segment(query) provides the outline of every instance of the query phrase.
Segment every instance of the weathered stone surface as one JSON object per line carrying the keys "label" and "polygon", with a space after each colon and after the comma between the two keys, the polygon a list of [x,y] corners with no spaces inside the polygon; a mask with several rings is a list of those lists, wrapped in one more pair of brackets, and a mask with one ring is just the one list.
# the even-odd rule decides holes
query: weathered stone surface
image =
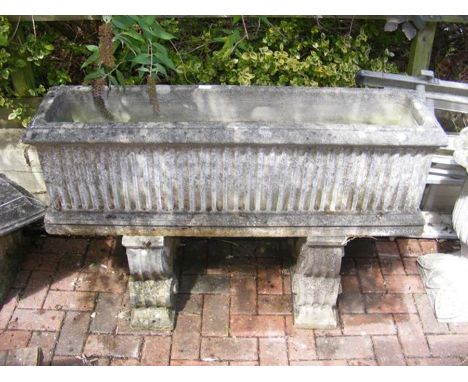
{"label": "weathered stone surface", "polygon": [[[419,208],[432,152],[446,141],[445,134],[431,112],[412,91],[378,89],[324,89],[277,87],[161,86],[159,92],[164,111],[158,116],[148,113],[142,87],[127,87],[124,93],[117,89],[107,94],[105,102],[114,119],[106,122],[94,106],[89,87],[61,87],[50,90],[25,136],[25,142],[37,145],[51,203],[45,220],[48,233],[124,234],[131,274],[140,281],[171,278],[173,236],[275,236],[308,237],[297,262],[296,273],[304,278],[293,277],[294,300],[304,320],[311,320],[315,311],[320,325],[333,321],[339,285],[339,271],[345,238],[349,236],[418,234],[424,223]],[[212,286],[226,288],[225,284],[198,283],[199,278],[194,280],[190,291],[202,293]],[[263,278],[259,271],[259,292],[274,292],[260,285]],[[181,284],[182,292],[189,292],[185,277]],[[282,279],[280,274],[277,292],[282,293]],[[140,304],[144,297],[131,299]],[[257,258],[268,253],[256,253]]]}
{"label": "weathered stone surface", "polygon": [[335,327],[337,323],[337,315],[336,306],[338,294],[340,290],[340,278],[339,274],[341,265],[341,259],[344,253],[343,248],[345,241],[343,238],[326,238],[308,238],[299,249],[298,261],[292,279],[292,286],[294,310],[294,324],[298,327],[305,328],[326,329],[330,329]]}
{"label": "weathered stone surface", "polygon": [[294,306],[294,325],[299,328],[310,329],[334,329],[337,325],[337,313],[336,308],[329,305],[320,305],[312,305]]}
{"label": "weathered stone surface", "polygon": [[131,326],[135,328],[160,330],[164,331],[173,329],[175,313],[174,309],[175,301],[174,294],[177,293],[178,284],[173,271],[174,257],[178,243],[177,239],[158,236],[123,236],[122,245],[126,247],[131,276],[128,283],[129,301],[132,306],[131,319]]}
{"label": "weathered stone surface", "polygon": [[173,270],[173,260],[177,245],[177,239],[158,236],[124,236],[121,244],[127,248],[127,257],[131,274],[138,280],[162,279],[171,277]]}
{"label": "weathered stone surface", "polygon": [[170,308],[174,306],[174,294],[177,293],[177,281],[173,278],[161,280],[156,280],[136,281],[131,278],[129,281],[128,286],[130,302],[134,307],[165,307]]}
{"label": "weathered stone surface", "polygon": [[136,308],[132,309],[131,314],[131,326],[136,329],[151,329],[163,331],[169,331],[173,329],[174,325],[175,314],[173,309],[169,308],[159,307],[150,307],[148,308]]}
{"label": "weathered stone surface", "polygon": [[[368,235],[370,228],[385,235],[396,226],[400,233],[421,229],[422,220],[419,209],[426,172],[434,148],[446,143],[445,134],[430,111],[420,100],[415,92],[385,89],[329,89],[276,87],[176,86],[161,86],[160,101],[165,110],[158,116],[149,114],[143,99],[146,95],[144,87],[127,87],[124,94],[115,89],[106,96],[106,104],[116,118],[106,123],[93,104],[90,89],[85,87],[63,87],[51,89],[24,138],[26,142],[38,145],[44,176],[52,202],[46,220],[47,230],[65,233],[85,233],[87,226],[102,234],[109,228],[115,233],[154,235],[159,228],[172,228],[189,235],[200,228],[205,236],[217,228],[224,232],[244,227],[252,231],[253,227],[282,236],[286,227],[303,228],[312,236],[315,227],[358,227],[351,235]],[[181,109],[180,104],[190,105]]]}

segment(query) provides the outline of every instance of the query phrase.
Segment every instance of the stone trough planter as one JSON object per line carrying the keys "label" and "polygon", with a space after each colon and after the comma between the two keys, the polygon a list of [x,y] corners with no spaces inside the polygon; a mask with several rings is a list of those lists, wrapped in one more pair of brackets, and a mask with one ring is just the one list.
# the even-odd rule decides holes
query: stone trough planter
{"label": "stone trough planter", "polygon": [[[105,104],[115,120],[107,122],[94,106],[89,87],[61,87],[52,89],[44,99],[36,116],[24,136],[24,141],[37,147],[50,200],[50,206],[46,215],[46,229],[53,234],[117,235],[134,236],[127,239],[130,270],[136,283],[145,283],[144,293],[174,293],[176,283],[167,288],[159,283],[173,278],[171,264],[175,236],[274,236],[299,238],[295,245],[298,257],[293,283],[295,324],[299,326],[318,328],[333,327],[336,323],[335,305],[340,286],[339,272],[344,245],[350,237],[361,236],[416,235],[422,232],[423,220],[419,209],[432,154],[437,147],[446,144],[445,134],[432,114],[412,91],[364,89],[216,86],[157,86],[161,112],[154,114],[144,86],[109,91]],[[133,323],[166,327],[171,320],[169,299],[155,307],[151,298],[145,300],[136,295]]]}

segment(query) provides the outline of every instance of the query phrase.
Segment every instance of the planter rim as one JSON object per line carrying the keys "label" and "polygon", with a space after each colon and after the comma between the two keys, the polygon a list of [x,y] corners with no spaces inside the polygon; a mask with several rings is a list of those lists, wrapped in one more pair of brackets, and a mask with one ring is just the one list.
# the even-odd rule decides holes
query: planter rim
{"label": "planter rim", "polygon": [[[267,93],[271,95],[296,95],[301,94],[365,96],[371,98],[375,96],[388,97],[393,101],[409,102],[414,117],[419,120],[414,126],[382,125],[359,123],[333,123],[250,121],[229,122],[197,121],[171,122],[167,121],[147,122],[48,122],[46,116],[56,97],[71,92],[90,92],[90,86],[61,86],[51,88],[41,103],[35,116],[23,137],[23,141],[30,144],[79,143],[87,144],[92,143],[142,144],[241,145],[276,145],[281,144],[307,146],[313,145],[372,146],[426,147],[431,148],[447,145],[447,136],[433,114],[420,98],[416,91],[396,89],[342,88],[325,88],[278,86],[199,85],[157,85],[160,92],[205,90],[211,92],[219,92],[234,91]],[[127,86],[124,90],[114,89],[110,91],[127,92],[141,92],[145,85]]]}

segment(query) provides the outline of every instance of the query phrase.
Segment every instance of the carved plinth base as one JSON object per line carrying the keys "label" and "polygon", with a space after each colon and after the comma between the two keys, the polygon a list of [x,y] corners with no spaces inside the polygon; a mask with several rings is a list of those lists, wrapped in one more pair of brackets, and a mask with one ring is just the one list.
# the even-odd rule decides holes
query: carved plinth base
{"label": "carved plinth base", "polygon": [[158,307],[151,307],[147,308],[136,308],[132,309],[131,316],[131,327],[141,329],[155,330],[162,331],[170,331],[174,328],[175,314],[174,310],[170,308]]}
{"label": "carved plinth base", "polygon": [[127,256],[131,275],[128,286],[130,303],[132,307],[131,318],[131,326],[135,328],[166,331],[173,329],[175,316],[174,307],[174,295],[177,291],[177,281],[174,275],[173,268],[174,257],[178,241],[174,238],[155,236],[124,236],[122,242],[127,249]]}
{"label": "carved plinth base", "polygon": [[177,282],[174,277],[161,280],[155,280],[137,281],[131,276],[128,285],[130,303],[132,306],[139,307],[150,307],[152,306],[165,307],[169,308],[174,306],[174,294],[177,293]]}
{"label": "carved plinth base", "polygon": [[309,238],[297,247],[299,252],[295,270],[292,279],[292,286],[294,310],[294,323],[297,328],[328,329],[335,328],[337,324],[337,317],[336,306],[338,295],[340,291],[340,275],[341,259],[344,253],[344,246],[347,241],[343,238]]}

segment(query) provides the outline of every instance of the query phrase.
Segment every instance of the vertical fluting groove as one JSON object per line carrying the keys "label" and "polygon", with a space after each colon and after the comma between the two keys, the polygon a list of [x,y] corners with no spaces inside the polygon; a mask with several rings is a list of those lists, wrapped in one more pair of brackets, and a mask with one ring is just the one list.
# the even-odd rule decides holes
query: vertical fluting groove
{"label": "vertical fluting groove", "polygon": [[377,183],[379,175],[379,171],[381,164],[381,154],[380,150],[376,150],[373,154],[371,158],[371,165],[368,176],[366,180],[366,185],[363,203],[362,211],[365,212],[370,211],[374,195],[377,189]]}
{"label": "vertical fluting groove", "polygon": [[398,184],[397,180],[396,182],[397,177],[395,173],[399,170],[397,164],[401,154],[399,153],[391,153],[389,160],[389,168],[387,178],[387,182],[386,191],[382,203],[382,211],[389,211],[394,204],[395,195]]}
{"label": "vertical fluting groove", "polygon": [[105,198],[107,197],[108,185],[108,172],[105,166],[105,162],[101,161],[101,154],[103,148],[99,147],[93,151],[93,155],[92,159],[93,163],[92,168],[92,176],[96,191],[98,202],[98,206],[99,210],[108,210],[107,204]]}
{"label": "vertical fluting groove", "polygon": [[128,174],[127,162],[128,154],[125,150],[124,155],[120,156],[120,164],[121,170],[122,184],[121,182],[124,204],[124,210],[127,211],[131,211],[131,207],[128,187],[130,182]]}
{"label": "vertical fluting groove", "polygon": [[142,159],[143,183],[143,187],[145,196],[144,201],[145,199],[145,210],[149,212],[152,208],[152,183],[150,178],[149,163],[149,159],[151,156],[151,152],[148,150],[144,150],[143,153],[144,157]]}
{"label": "vertical fluting groove", "polygon": [[196,164],[194,151],[190,150],[186,155],[187,159],[187,172],[189,187],[189,209],[192,213],[196,211],[195,198],[195,184],[194,186],[195,178],[194,180],[195,174],[195,168]]}
{"label": "vertical fluting groove", "polygon": [[293,210],[294,195],[294,191],[295,185],[294,183],[297,177],[296,170],[297,172],[297,150],[291,150],[290,155],[289,169],[291,175],[288,184],[287,192],[286,209],[288,212]]}
{"label": "vertical fluting groove", "polygon": [[260,211],[265,211],[266,209],[266,195],[269,190],[268,177],[268,150],[269,149],[265,148],[261,151],[263,152],[262,157],[262,161],[261,170],[262,168],[261,176],[260,185],[261,183],[260,198]]}
{"label": "vertical fluting groove", "polygon": [[[87,165],[84,159],[87,155],[85,149],[81,148],[80,151],[81,159],[80,161],[83,173],[86,180],[86,185],[85,189],[89,198],[88,202],[91,209],[94,210],[99,210],[96,202],[95,187],[90,171],[90,165]],[[90,155],[90,153],[87,154]]]}
{"label": "vertical fluting groove", "polygon": [[263,184],[262,180],[263,174],[263,152],[262,148],[258,148],[257,165],[256,187],[255,192],[255,211],[260,211],[260,207],[262,188]]}
{"label": "vertical fluting groove", "polygon": [[[62,153],[64,160],[64,173],[67,180],[66,182],[66,186],[70,195],[71,199],[71,206],[73,210],[78,210],[82,208],[78,190],[75,183],[76,177],[72,173],[73,166],[70,157],[71,153],[69,149],[63,148]],[[48,166],[44,166],[45,171]]]}
{"label": "vertical fluting groove", "polygon": [[168,151],[167,167],[165,168],[166,172],[165,176],[170,177],[168,184],[168,193],[171,199],[170,207],[170,211],[176,212],[178,207],[178,185],[177,170],[175,166],[177,165],[176,160],[176,155],[174,149],[170,148]]}
{"label": "vertical fluting groove", "polygon": [[239,168],[240,164],[239,157],[239,152],[240,148],[233,148],[234,152],[233,171],[234,172],[233,177],[233,210],[238,211],[240,210],[240,202],[239,204],[240,198],[240,194],[242,178],[241,179]]}
{"label": "vertical fluting groove", "polygon": [[167,155],[167,148],[162,148],[158,157],[160,166],[159,177],[160,175],[160,185],[162,208],[163,211],[170,211],[169,202],[168,188],[167,183],[168,182],[166,165],[167,161],[166,155]]}
{"label": "vertical fluting groove", "polygon": [[185,200],[185,185],[184,181],[185,177],[185,173],[183,172],[184,168],[184,160],[182,155],[176,155],[175,157],[176,165],[175,170],[177,175],[178,201],[178,210],[181,211],[186,211]]}
{"label": "vertical fluting groove", "polygon": [[217,197],[218,177],[218,173],[216,172],[217,160],[217,149],[215,148],[210,148],[210,167],[211,189],[211,210],[216,212],[217,208]]}
{"label": "vertical fluting groove", "polygon": [[304,211],[310,211],[311,200],[313,189],[313,180],[316,175],[317,167],[318,151],[316,147],[315,147],[309,151],[309,159],[307,162],[307,173],[305,181],[306,190],[304,195],[303,208]]}
{"label": "vertical fluting groove", "polygon": [[167,183],[166,158],[166,154],[167,150],[164,148],[162,148],[159,156],[160,170],[161,195],[162,205],[162,210],[165,211],[170,211],[169,204],[169,199],[167,187]]}
{"label": "vertical fluting groove", "polygon": [[345,211],[351,208],[350,203],[350,197],[352,193],[356,186],[353,182],[356,178],[357,166],[357,148],[352,148],[349,153],[349,157],[345,158],[347,163],[341,190],[342,193],[341,204],[338,208],[339,211]]}
{"label": "vertical fluting groove", "polygon": [[264,179],[264,183],[262,195],[261,209],[264,211],[269,211],[268,207],[269,199],[271,195],[272,190],[271,189],[271,172],[273,169],[270,162],[270,158],[271,148],[267,146],[264,153],[264,173],[263,177]]}
{"label": "vertical fluting groove", "polygon": [[108,166],[108,161],[105,155],[104,148],[102,147],[96,152],[98,159],[95,163],[96,167],[96,172],[95,176],[96,176],[103,203],[103,209],[107,211],[111,210],[111,199],[109,196],[109,180],[110,172]]}
{"label": "vertical fluting groove", "polygon": [[284,209],[284,199],[285,183],[285,179],[286,160],[285,149],[281,147],[280,152],[280,170],[278,176],[279,180],[278,185],[278,193],[276,207],[276,211],[280,212],[285,210]]}
{"label": "vertical fluting groove", "polygon": [[[395,210],[400,211],[401,209],[400,207],[401,203],[404,185],[405,181],[403,178],[405,177],[406,171],[400,175],[397,179],[398,179],[398,184],[396,188],[395,196],[394,201],[394,206]],[[406,153],[402,155],[402,163],[405,163],[408,167],[411,163],[408,163],[408,156]]]}
{"label": "vertical fluting groove", "polygon": [[122,188],[120,185],[123,180],[122,178],[121,171],[118,170],[119,166],[117,164],[118,159],[114,150],[110,149],[105,149],[105,155],[109,158],[108,160],[110,175],[110,180],[112,197],[115,210],[119,211],[122,210],[121,197],[121,193],[119,192]]}
{"label": "vertical fluting groove", "polygon": [[282,204],[283,206],[282,210],[286,212],[288,211],[289,205],[291,186],[290,184],[291,180],[291,173],[293,165],[292,156],[292,151],[287,149],[285,149],[285,150],[287,154],[285,157],[286,163],[285,168],[289,170],[288,171],[285,175],[285,182],[284,189],[283,200]]}
{"label": "vertical fluting groove", "polygon": [[61,208],[64,210],[69,210],[71,206],[70,196],[66,185],[67,181],[67,178],[65,174],[64,163],[63,156],[61,148],[54,149],[55,160],[57,164],[60,178],[60,185],[62,201],[61,204]]}
{"label": "vertical fluting groove", "polygon": [[307,168],[307,164],[309,157],[309,152],[305,149],[301,149],[300,169],[300,173],[299,182],[297,186],[295,202],[295,210],[302,211],[303,209],[301,205],[301,200],[303,201],[304,198],[302,194],[306,192],[306,186],[307,186],[306,182]]}
{"label": "vertical fluting groove", "polygon": [[415,154],[411,155],[411,163],[412,167],[408,174],[407,180],[405,183],[405,188],[403,193],[402,202],[401,206],[403,211],[411,210],[412,208],[411,201],[412,203],[412,194],[414,191],[414,183],[412,184],[411,180],[415,179],[417,175],[418,164],[418,160],[419,154]]}
{"label": "vertical fluting groove", "polygon": [[343,168],[347,162],[344,157],[348,156],[345,148],[340,148],[335,150],[334,154],[336,164],[332,173],[333,179],[330,194],[330,199],[328,207],[329,211],[336,211],[336,207],[338,203],[337,200],[342,193],[343,172]]}
{"label": "vertical fluting groove", "polygon": [[54,150],[55,160],[57,164],[58,168],[58,174],[60,178],[60,192],[62,200],[61,205],[62,210],[69,210],[71,205],[70,196],[67,189],[66,184],[67,180],[65,175],[63,159],[60,147]]}
{"label": "vertical fluting groove", "polygon": [[319,148],[317,148],[316,163],[315,169],[316,169],[311,186],[311,192],[309,206],[309,211],[315,211],[317,202],[318,191],[321,181],[321,175],[323,171],[324,152]]}
{"label": "vertical fluting groove", "polygon": [[[84,156],[82,155],[81,148],[76,148],[74,151],[74,158],[76,158],[78,165],[76,166],[78,175],[78,178],[83,180],[86,179],[86,170],[82,168],[87,165],[84,161]],[[87,210],[91,209],[91,205],[89,196],[89,192],[87,189],[87,181],[80,181],[79,186],[80,194],[83,206]]]}
{"label": "vertical fluting groove", "polygon": [[224,166],[223,161],[223,149],[219,148],[217,150],[216,171],[216,180],[217,178],[216,185],[216,211],[222,211],[223,205],[223,186],[224,188],[223,181],[223,170]]}
{"label": "vertical fluting groove", "polygon": [[204,149],[204,156],[205,160],[204,167],[204,172],[206,180],[206,187],[205,185],[206,193],[206,211],[211,211],[212,197],[211,188],[212,190],[212,182],[213,180],[211,176],[211,158],[210,151],[208,148]]}
{"label": "vertical fluting groove", "polygon": [[278,148],[277,152],[278,162],[278,168],[276,176],[277,176],[277,185],[275,198],[274,205],[274,211],[282,211],[282,202],[284,190],[284,186],[285,168],[284,164],[285,160],[285,153],[283,148]]}
{"label": "vertical fluting groove", "polygon": [[389,159],[389,155],[387,151],[383,151],[381,154],[381,159],[379,168],[378,179],[374,195],[374,199],[372,203],[372,211],[381,211],[383,208],[383,199],[385,195],[388,190],[386,183],[389,174],[387,173],[390,166]]}
{"label": "vertical fluting groove", "polygon": [[353,193],[351,207],[351,211],[355,212],[359,211],[363,203],[358,203],[362,197],[361,193],[363,188],[365,179],[367,175],[367,167],[366,162],[367,156],[365,152],[361,151],[359,160],[358,171],[358,176],[355,189]]}
{"label": "vertical fluting groove", "polygon": [[167,188],[167,175],[165,167],[166,165],[166,157],[165,159],[166,153],[166,149],[162,148],[159,153],[158,157],[159,167],[159,179],[160,185],[161,203],[161,207],[162,211],[169,211],[167,191],[166,186]]}
{"label": "vertical fluting groove", "polygon": [[279,163],[278,165],[279,159],[278,151],[274,148],[270,148],[269,159],[268,158],[269,168],[269,178],[268,182],[269,186],[269,190],[267,193],[267,202],[266,207],[267,211],[274,212],[274,201],[276,197],[277,191],[277,186]]}
{"label": "vertical fluting groove", "polygon": [[101,183],[105,183],[104,175],[99,175],[98,165],[96,164],[100,161],[97,160],[98,156],[98,149],[93,150],[87,150],[87,157],[91,160],[91,164],[87,167],[87,171],[91,180],[90,185],[92,193],[92,196],[94,200],[93,205],[96,210],[103,210],[104,206],[103,196],[101,188]]}
{"label": "vertical fluting groove", "polygon": [[288,211],[294,211],[296,208],[296,199],[298,187],[298,183],[300,179],[301,164],[300,161],[300,151],[296,148],[292,153],[293,163],[292,174],[292,178],[289,183],[290,185],[289,197],[288,206]]}
{"label": "vertical fluting groove", "polygon": [[323,184],[321,188],[321,195],[319,205],[319,211],[324,212],[327,205],[327,198],[331,185],[332,179],[334,172],[329,170],[334,168],[336,159],[332,154],[332,149],[328,149],[327,152],[326,160],[324,168],[325,168],[323,175],[322,174],[323,180]]}
{"label": "vertical fluting groove", "polygon": [[234,148],[228,147],[226,151],[227,166],[226,167],[226,182],[227,188],[226,186],[227,192],[226,198],[227,200],[226,211],[232,211],[234,208],[233,204],[234,176],[233,172],[234,160]]}
{"label": "vertical fluting groove", "polygon": [[223,184],[223,206],[222,210],[224,211],[228,211],[228,184],[227,173],[229,165],[227,157],[228,155],[228,149],[227,147],[223,147],[223,160],[222,158],[223,166],[222,182]]}
{"label": "vertical fluting groove", "polygon": [[177,195],[174,191],[175,185],[176,185],[174,164],[175,164],[174,158],[175,158],[175,149],[167,149],[166,152],[167,157],[166,157],[164,169],[164,176],[167,180],[167,196],[169,204],[168,205],[168,210],[172,212],[176,210],[177,199]]}
{"label": "vertical fluting groove", "polygon": [[411,148],[403,155],[404,159],[403,162],[406,166],[405,171],[400,174],[399,179],[399,183],[397,195],[395,202],[395,208],[397,211],[401,211],[405,210],[405,204],[406,196],[408,189],[409,173],[413,171],[414,167],[413,159],[413,154]]}
{"label": "vertical fluting groove", "polygon": [[229,151],[229,155],[228,178],[228,211],[234,211],[235,208],[234,203],[235,178],[235,161],[234,163],[235,148],[229,148],[228,153]]}
{"label": "vertical fluting groove", "polygon": [[73,201],[75,209],[86,209],[84,203],[81,193],[80,179],[78,166],[76,164],[76,153],[74,148],[70,148],[72,149],[66,151],[66,163],[67,171],[68,175],[71,180],[70,183]]}
{"label": "vertical fluting groove", "polygon": [[153,161],[153,165],[155,190],[156,208],[158,212],[163,210],[162,204],[161,177],[160,173],[161,171],[160,156],[160,152],[158,151],[154,151],[152,157]]}
{"label": "vertical fluting groove", "polygon": [[368,210],[368,206],[370,201],[372,192],[375,191],[376,185],[376,178],[378,175],[378,171],[380,159],[380,154],[378,150],[374,150],[371,156],[369,171],[366,179],[363,196],[362,207],[361,209],[363,212]]}
{"label": "vertical fluting groove", "polygon": [[253,164],[252,159],[252,149],[251,147],[247,147],[246,152],[246,163],[248,171],[247,180],[247,187],[245,199],[245,210],[250,212],[252,209],[251,198],[252,180],[253,176],[252,169]]}
{"label": "vertical fluting groove", "polygon": [[207,180],[205,176],[204,170],[206,165],[204,162],[203,157],[203,148],[200,148],[197,152],[198,159],[197,162],[197,168],[199,176],[199,186],[200,184],[199,193],[199,201],[200,211],[205,212],[206,210],[206,184]]}
{"label": "vertical fluting groove", "polygon": [[247,180],[246,159],[246,151],[244,147],[239,149],[239,157],[238,170],[237,175],[241,180],[239,186],[239,206],[238,204],[239,211],[246,211],[246,198],[248,179]]}
{"label": "vertical fluting groove", "polygon": [[298,211],[306,211],[306,200],[308,192],[310,188],[310,168],[312,160],[311,155],[312,157],[310,149],[305,149],[304,152],[303,170],[301,178],[302,178],[300,192],[299,191]]}
{"label": "vertical fluting groove", "polygon": [[231,207],[231,211],[235,211],[237,207],[237,196],[238,187],[237,182],[238,184],[237,173],[237,154],[238,148],[233,147],[232,150],[232,157],[231,155],[232,161],[230,170],[231,172],[231,177],[230,175],[231,180],[230,195]]}
{"label": "vertical fluting groove", "polygon": [[93,207],[93,210],[100,210],[99,194],[95,180],[96,171],[93,171],[93,167],[95,167],[96,159],[94,154],[94,150],[83,150],[84,154],[89,159],[91,163],[85,167],[87,181],[91,199],[91,203]]}

